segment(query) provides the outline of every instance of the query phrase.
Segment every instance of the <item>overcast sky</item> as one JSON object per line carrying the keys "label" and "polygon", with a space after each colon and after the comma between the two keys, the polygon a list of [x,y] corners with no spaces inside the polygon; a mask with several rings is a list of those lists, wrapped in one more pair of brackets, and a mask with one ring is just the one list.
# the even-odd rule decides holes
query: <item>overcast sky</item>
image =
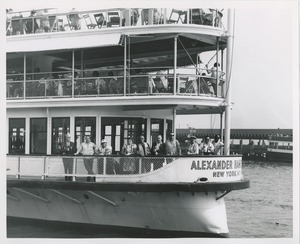
{"label": "overcast sky", "polygon": [[[295,61],[295,57],[298,53],[297,46],[297,34],[298,22],[294,14],[297,9],[289,7],[285,4],[282,8],[276,7],[259,7],[259,5],[247,8],[241,7],[235,9],[235,28],[234,49],[232,73],[232,100],[234,103],[232,113],[232,128],[293,128],[293,84],[298,81],[295,77],[295,73],[298,69],[298,65]],[[183,118],[178,118],[178,124],[182,129],[188,125],[197,128],[210,128],[211,124],[215,126],[219,126],[218,117],[207,120],[202,119],[203,116],[191,116]]]}

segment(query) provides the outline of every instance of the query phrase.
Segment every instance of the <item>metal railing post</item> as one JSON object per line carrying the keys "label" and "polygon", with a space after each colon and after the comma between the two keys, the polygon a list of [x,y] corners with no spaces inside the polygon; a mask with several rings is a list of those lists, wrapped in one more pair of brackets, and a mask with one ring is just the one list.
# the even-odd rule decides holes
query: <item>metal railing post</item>
{"label": "metal railing post", "polygon": [[103,157],[103,175],[106,175],[106,169],[107,167],[106,168],[107,164],[106,166],[107,162],[107,158],[105,157]]}
{"label": "metal railing post", "polygon": [[16,178],[19,179],[20,179],[20,166],[21,168],[20,163],[20,155],[18,158],[18,170]]}

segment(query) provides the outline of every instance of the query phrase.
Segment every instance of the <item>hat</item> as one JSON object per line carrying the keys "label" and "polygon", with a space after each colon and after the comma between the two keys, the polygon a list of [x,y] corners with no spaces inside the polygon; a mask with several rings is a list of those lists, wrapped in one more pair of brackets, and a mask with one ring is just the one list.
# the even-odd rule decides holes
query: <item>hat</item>
{"label": "hat", "polygon": [[66,137],[70,137],[69,138],[71,137],[70,133],[68,133],[64,136]]}
{"label": "hat", "polygon": [[190,139],[196,139],[196,137],[194,136],[190,136]]}
{"label": "hat", "polygon": [[107,143],[106,139],[102,139],[101,141],[101,145],[103,143]]}
{"label": "hat", "polygon": [[172,133],[169,134],[172,136],[176,135],[172,132]]}

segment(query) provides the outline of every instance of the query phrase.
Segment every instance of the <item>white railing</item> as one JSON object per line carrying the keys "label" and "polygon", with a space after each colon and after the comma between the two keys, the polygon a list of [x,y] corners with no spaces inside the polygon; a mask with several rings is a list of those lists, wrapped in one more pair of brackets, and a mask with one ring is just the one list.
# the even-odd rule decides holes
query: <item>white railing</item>
{"label": "white railing", "polygon": [[173,24],[191,24],[211,26],[224,29],[222,22],[223,15],[222,11],[215,9],[176,9],[154,8],[145,9],[129,8],[117,8],[113,9],[100,9],[88,11],[73,11],[65,13],[58,13],[58,9],[45,9],[16,12],[8,12],[6,20],[6,35],[20,35],[50,32],[58,32],[69,31],[88,30],[104,28],[130,26],[152,25]]}
{"label": "white railing", "polygon": [[75,156],[37,156],[25,155],[21,156],[7,155],[7,176],[18,178],[31,177],[44,180],[49,179],[57,179],[70,178],[74,181],[83,177],[95,177],[99,181],[105,180],[114,182],[131,181],[135,182],[139,181],[150,182],[222,182],[226,181],[229,182],[243,179],[242,172],[242,162],[241,155],[232,156],[217,156],[213,155],[205,156],[166,156],[162,157],[152,156],[147,157],[129,156]]}

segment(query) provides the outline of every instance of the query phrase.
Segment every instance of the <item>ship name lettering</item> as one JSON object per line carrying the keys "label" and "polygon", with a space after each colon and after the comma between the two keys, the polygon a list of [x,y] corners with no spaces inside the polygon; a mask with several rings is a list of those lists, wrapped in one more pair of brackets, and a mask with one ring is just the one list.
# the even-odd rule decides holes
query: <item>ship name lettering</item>
{"label": "ship name lettering", "polygon": [[200,161],[200,160],[197,161],[193,160],[191,166],[191,170],[195,169],[196,170],[220,170],[229,169],[233,169],[233,164],[232,160],[204,160]]}

